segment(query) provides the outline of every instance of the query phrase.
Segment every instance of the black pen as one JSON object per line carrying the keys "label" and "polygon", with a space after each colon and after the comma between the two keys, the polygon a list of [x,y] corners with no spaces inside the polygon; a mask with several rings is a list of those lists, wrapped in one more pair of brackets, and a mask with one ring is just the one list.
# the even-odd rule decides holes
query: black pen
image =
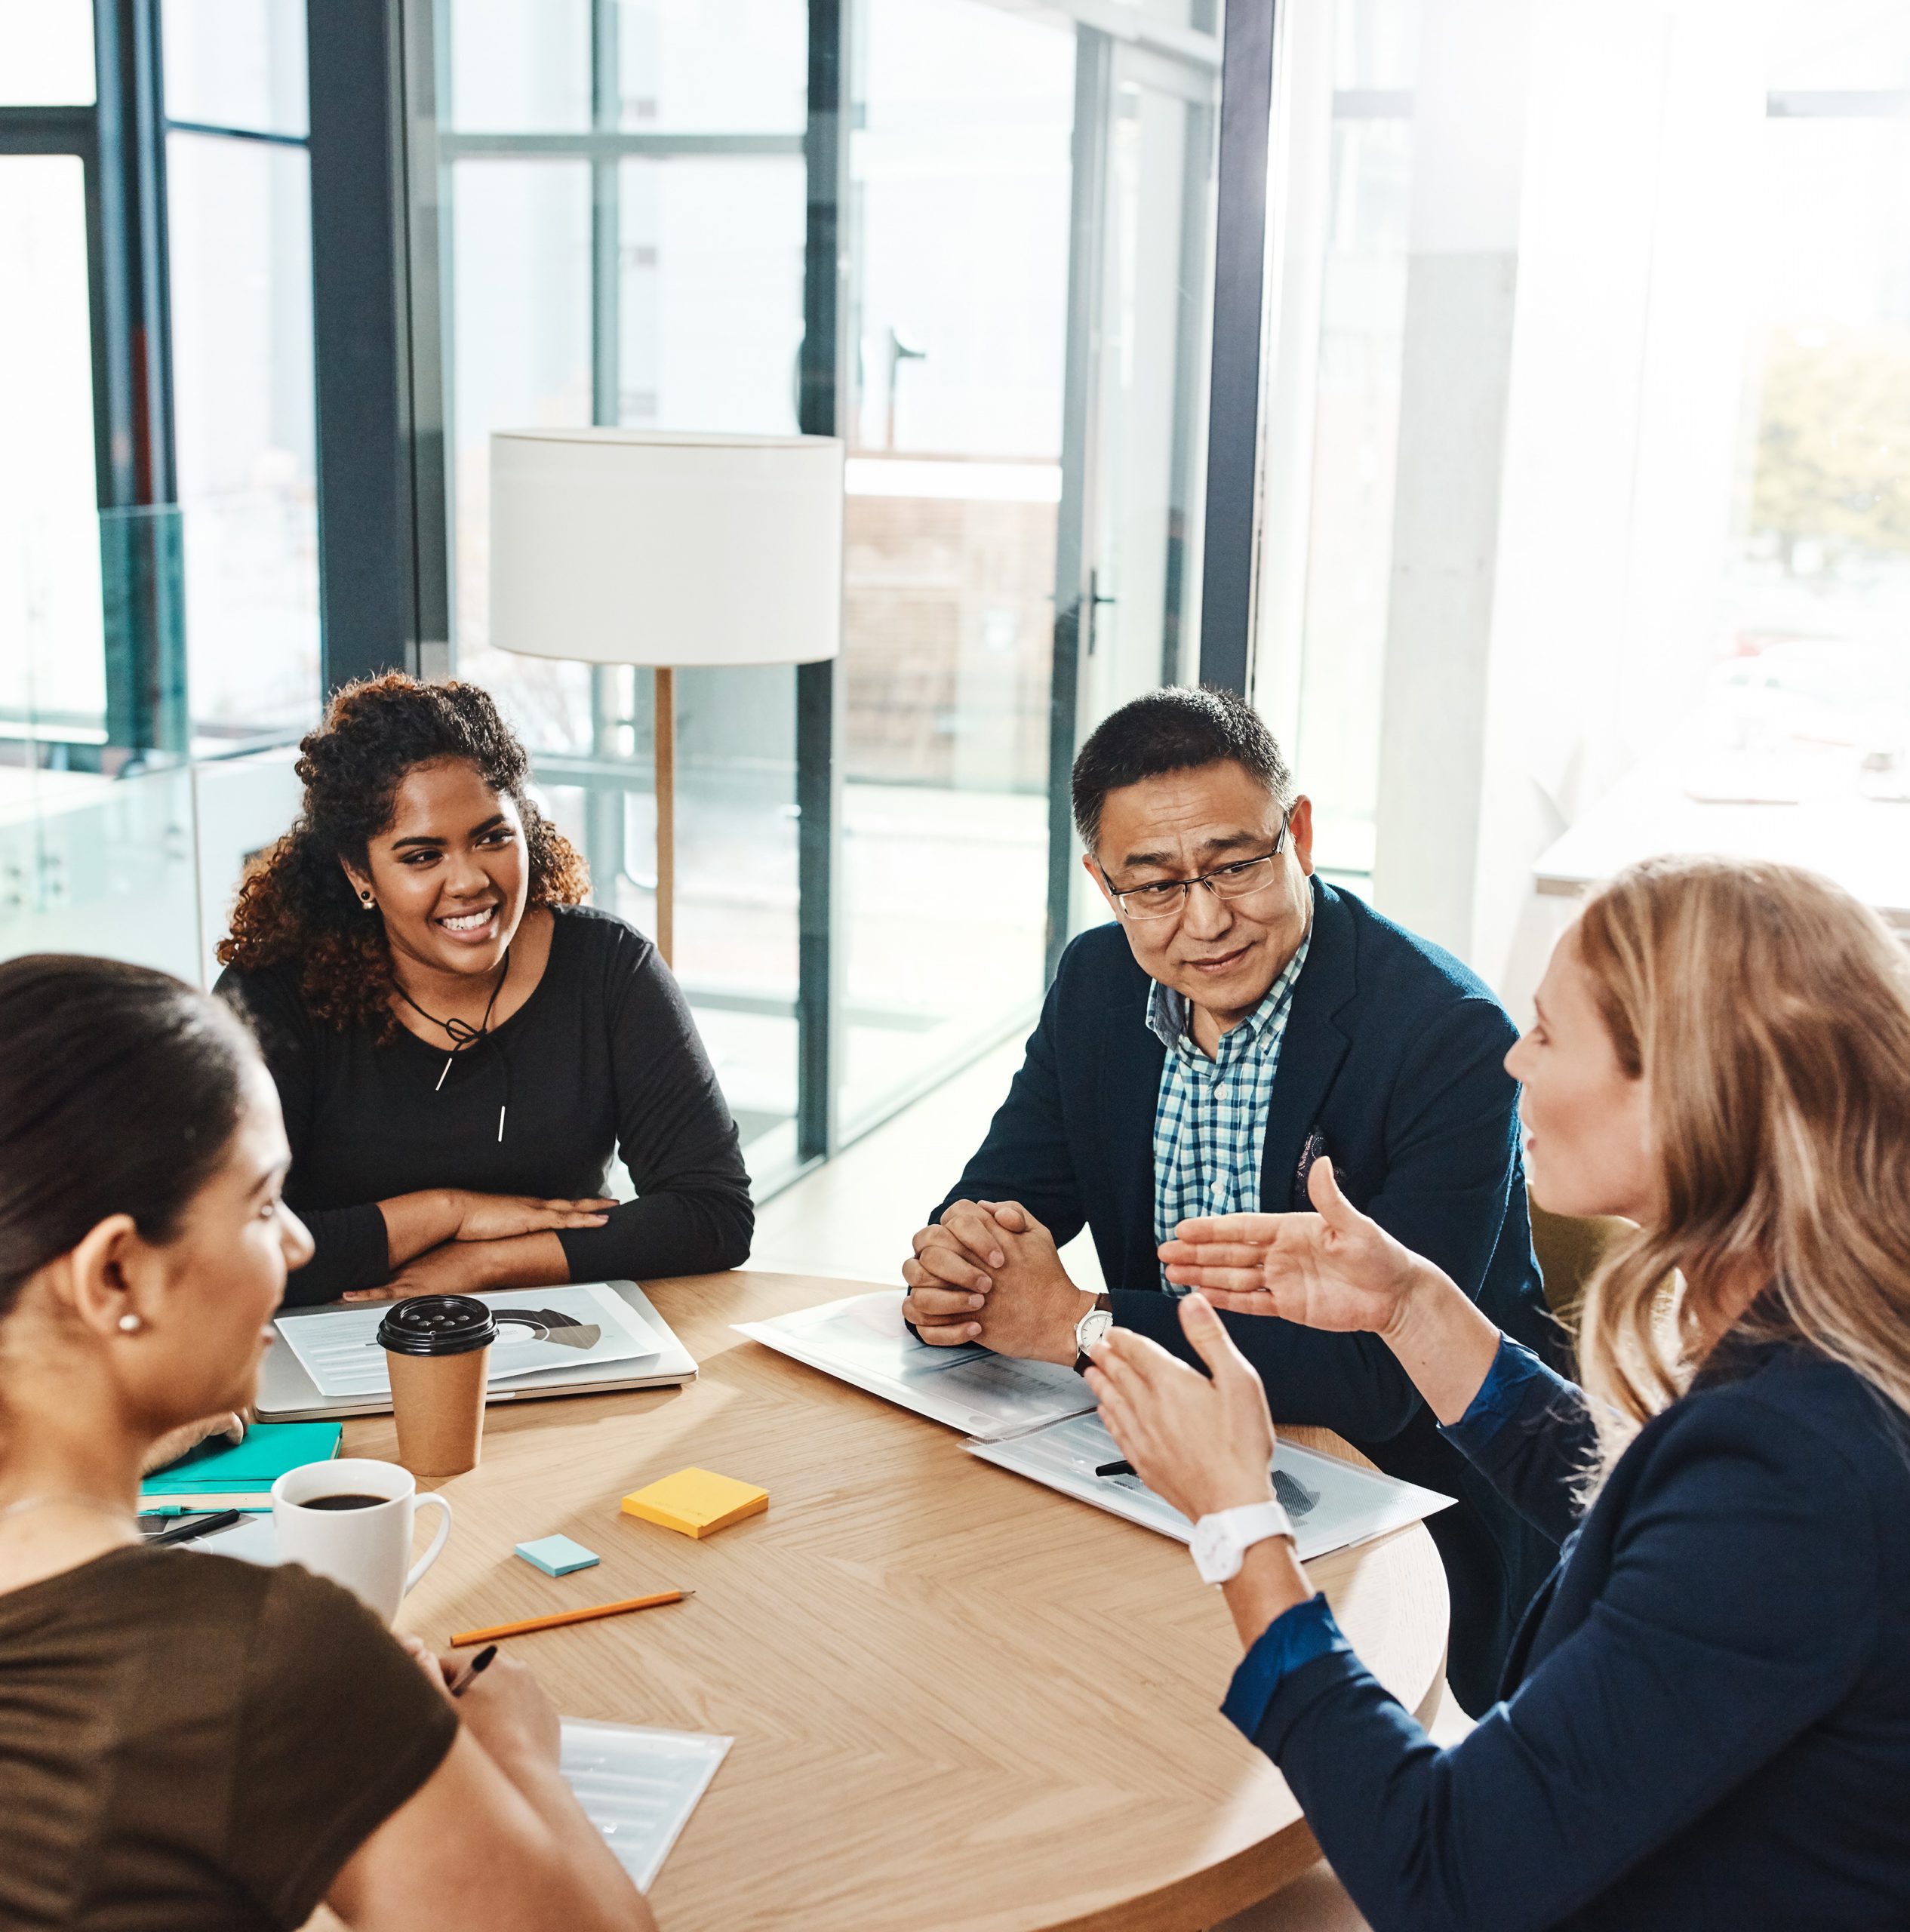
{"label": "black pen", "polygon": [[236,1509],[229,1509],[197,1519],[180,1523],[145,1537],[147,1546],[183,1543],[233,1527],[245,1520],[244,1512]]}
{"label": "black pen", "polygon": [[1130,1463],[1125,1460],[1117,1460],[1096,1466],[1093,1472],[1097,1478],[1104,1478],[1133,1475],[1136,1473]]}
{"label": "black pen", "polygon": [[498,1645],[493,1644],[481,1650],[449,1687],[449,1694],[454,1699],[460,1697],[475,1678],[488,1667],[498,1654]]}

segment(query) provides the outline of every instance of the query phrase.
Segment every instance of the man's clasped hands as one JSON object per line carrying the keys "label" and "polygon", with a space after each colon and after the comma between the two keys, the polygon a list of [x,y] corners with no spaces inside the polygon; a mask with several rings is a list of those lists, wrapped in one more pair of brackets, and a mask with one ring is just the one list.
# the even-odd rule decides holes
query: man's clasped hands
{"label": "man's clasped hands", "polygon": [[1078,1288],[1067,1275],[1052,1233],[1020,1203],[960,1201],[949,1204],[938,1223],[918,1230],[902,1273],[909,1290],[903,1311],[924,1341],[937,1346],[978,1343],[998,1354],[1069,1364],[1075,1360],[1075,1326],[1096,1302],[1093,1293]]}

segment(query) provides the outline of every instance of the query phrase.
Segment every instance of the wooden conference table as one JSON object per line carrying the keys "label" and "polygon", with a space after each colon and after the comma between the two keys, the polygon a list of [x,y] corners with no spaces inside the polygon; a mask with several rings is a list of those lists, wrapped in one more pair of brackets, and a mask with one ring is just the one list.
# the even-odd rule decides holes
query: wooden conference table
{"label": "wooden conference table", "polygon": [[[399,1625],[441,1647],[452,1632],[678,1585],[698,1592],[685,1603],[514,1640],[566,1715],[733,1734],[737,1742],[651,1894],[663,1932],[933,1929],[1204,1928],[1280,1889],[1318,1855],[1280,1777],[1216,1712],[1238,1648],[1220,1594],[1200,1587],[1183,1547],[967,1456],[956,1434],[785,1358],[730,1329],[857,1291],[844,1281],[742,1271],[647,1285],[702,1368],[687,1388],[492,1407],[479,1469],[439,1484],[455,1512],[447,1549],[403,1607]],[[1427,1531],[1419,1524],[1309,1566],[1367,1664],[1410,1708],[1429,1712],[1442,1681],[1447,1606],[1444,1576]],[[770,1492],[768,1512],[698,1543],[620,1514],[624,1494],[691,1463],[758,1483]],[[601,1554],[601,1566],[552,1581],[512,1555],[515,1543],[563,1532]],[[396,1444],[388,1417],[348,1423],[343,1454],[391,1458]],[[1352,1454],[1323,1431],[1293,1431],[1296,1440]]]}

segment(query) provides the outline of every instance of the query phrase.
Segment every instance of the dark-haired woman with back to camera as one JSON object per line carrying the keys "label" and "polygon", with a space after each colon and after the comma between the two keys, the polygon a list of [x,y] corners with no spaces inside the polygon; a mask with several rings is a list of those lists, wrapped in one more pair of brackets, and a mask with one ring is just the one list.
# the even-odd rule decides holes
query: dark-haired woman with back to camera
{"label": "dark-haired woman with back to camera", "polygon": [[[580,905],[589,883],[581,859],[526,795],[528,758],[486,693],[469,683],[423,684],[393,673],[341,690],[301,749],[303,811],[241,889],[217,990],[251,1016],[278,1090],[293,1155],[286,1197],[310,1227],[317,1253],[292,1284],[294,1303],[699,1273],[738,1266],[749,1254],[754,1211],[736,1128],[681,992],[651,942],[614,915]],[[638,1196],[620,1205],[603,1194],[609,1165],[620,1154]]]}
{"label": "dark-haired woman with back to camera", "polygon": [[242,1024],[218,1003],[155,971],[104,960],[35,956],[0,964],[0,1925],[11,1932],[292,1932],[324,1900],[354,1932],[510,1932],[560,1924],[569,1932],[654,1932],[651,1914],[561,1778],[555,1712],[523,1667],[503,1657],[454,1704],[446,1691],[448,1663],[392,1635],[353,1595],[303,1570],[143,1544],[137,1523],[138,1472],[152,1444],[179,1424],[250,1404],[285,1281],[312,1244],[280,1195],[289,1157],[272,1083]]}

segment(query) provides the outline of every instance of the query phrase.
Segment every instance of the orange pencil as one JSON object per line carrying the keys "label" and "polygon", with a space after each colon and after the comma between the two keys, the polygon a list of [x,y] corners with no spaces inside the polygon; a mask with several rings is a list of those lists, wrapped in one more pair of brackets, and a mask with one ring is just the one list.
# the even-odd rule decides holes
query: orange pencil
{"label": "orange pencil", "polygon": [[449,1641],[454,1647],[463,1647],[570,1624],[674,1603],[695,1592],[692,1590],[673,1589],[638,1597],[531,1617],[511,1623],[454,1634]]}

